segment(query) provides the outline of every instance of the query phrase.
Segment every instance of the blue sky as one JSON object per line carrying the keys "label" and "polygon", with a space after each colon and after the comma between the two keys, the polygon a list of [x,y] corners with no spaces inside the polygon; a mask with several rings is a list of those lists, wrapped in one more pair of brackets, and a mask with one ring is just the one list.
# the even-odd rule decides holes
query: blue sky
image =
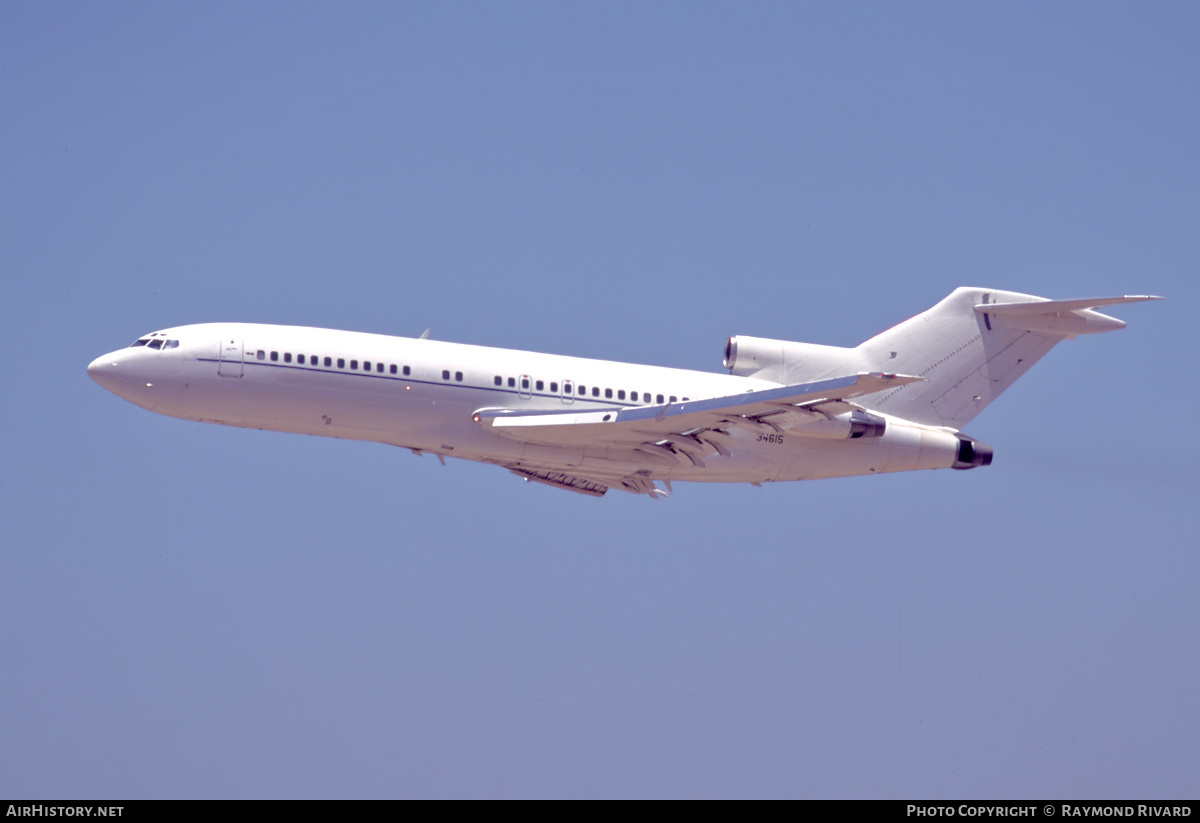
{"label": "blue sky", "polygon": [[[7,420],[0,428],[0,656],[0,795],[56,798],[437,796],[1194,797],[1200,759],[1197,462],[1191,370],[1200,220],[1200,12],[1194,4],[221,3],[0,5],[0,261]],[[323,326],[440,339],[716,371],[731,333],[850,346],[933,304],[959,284],[1016,290],[1057,298],[1156,292],[1168,301],[1116,308],[1128,330],[1065,342],[968,428],[997,451],[992,467],[764,487],[678,484],[666,503],[612,492],[601,501],[525,483],[494,467],[422,458],[389,447],[209,426],[150,415],[89,381],[86,363],[158,327],[223,320]]]}

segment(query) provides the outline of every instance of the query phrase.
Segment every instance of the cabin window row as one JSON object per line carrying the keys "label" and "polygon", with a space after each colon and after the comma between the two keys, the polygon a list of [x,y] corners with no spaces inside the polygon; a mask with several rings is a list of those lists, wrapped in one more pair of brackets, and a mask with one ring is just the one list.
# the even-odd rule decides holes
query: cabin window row
{"label": "cabin window row", "polygon": [[[360,370],[360,361],[356,359],[336,358],[316,355],[296,354],[293,362],[293,353],[273,351],[258,350],[255,358],[261,361],[268,359],[272,362],[281,362],[290,364],[294,362],[299,365],[321,366],[323,361],[324,367],[332,368],[335,362],[338,369],[347,369],[347,361],[351,370]],[[365,372],[388,373],[393,375],[411,376],[411,368],[407,365],[399,367],[395,364],[387,364],[364,360],[361,364],[361,370]]]}
{"label": "cabin window row", "polygon": [[[628,400],[634,403],[642,402],[648,404],[654,402],[659,404],[679,402],[675,395],[668,396],[632,390],[627,393],[624,389],[603,388],[593,385],[590,389],[590,396],[598,399],[602,396],[606,399]],[[546,388],[546,381],[533,379],[527,376],[521,376],[519,383],[521,392],[543,392]],[[564,381],[562,387],[564,396],[576,396],[583,398],[589,396],[589,387],[582,384],[576,385],[573,389],[570,381]],[[516,378],[497,375],[493,377],[494,385],[500,387],[517,388],[518,382]],[[549,381],[549,393],[559,394],[559,382]],[[685,396],[684,401],[689,400]]]}
{"label": "cabin window row", "polygon": [[[677,397],[638,391],[591,386],[590,396],[594,398],[614,399],[636,403],[678,403]],[[333,367],[335,358],[327,356],[296,354],[294,360],[291,352],[257,350],[255,359],[290,364],[318,366]],[[363,360],[361,364],[361,371],[385,374],[411,376],[411,368],[407,365],[399,367],[395,364],[385,364],[381,362]],[[545,392],[546,380],[534,380],[528,376],[521,376],[520,381],[520,392]],[[589,387],[581,384],[575,386],[573,392],[570,381],[563,381],[563,394],[583,398],[589,395]],[[517,378],[495,375],[494,386],[517,388]],[[453,382],[462,383],[464,379],[463,371],[453,371]],[[549,391],[553,394],[559,394],[559,382],[549,381]],[[346,358],[336,358],[336,367],[344,370],[348,364]],[[449,369],[443,369],[440,375],[444,381],[451,381],[452,373]],[[349,359],[349,369],[360,370],[360,360]],[[685,402],[690,398],[684,397]]]}

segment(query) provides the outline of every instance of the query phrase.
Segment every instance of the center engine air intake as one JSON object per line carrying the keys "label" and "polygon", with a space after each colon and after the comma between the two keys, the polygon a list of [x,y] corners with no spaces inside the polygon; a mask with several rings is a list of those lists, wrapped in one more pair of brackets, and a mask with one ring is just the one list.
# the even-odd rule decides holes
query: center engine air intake
{"label": "center engine air intake", "polygon": [[725,344],[723,366],[736,376],[754,376],[786,384],[790,384],[855,373],[864,369],[855,349],[752,337],[740,335],[728,338]]}

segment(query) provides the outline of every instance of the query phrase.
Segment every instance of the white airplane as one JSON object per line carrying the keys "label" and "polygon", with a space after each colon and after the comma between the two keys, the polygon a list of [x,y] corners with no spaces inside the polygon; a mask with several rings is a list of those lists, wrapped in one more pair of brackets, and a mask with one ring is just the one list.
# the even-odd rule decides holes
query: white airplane
{"label": "white airplane", "polygon": [[960,430],[1061,339],[1124,328],[1124,322],[1092,310],[1097,306],[1161,299],[1146,295],[1058,301],[1017,293],[961,287],[932,308],[852,348],[736,336],[727,339],[724,362],[728,375],[344,331],[289,326],[231,323],[188,325],[155,332],[90,363],[88,374],[106,389],[148,410],[193,421],[386,443],[411,450],[499,465],[530,481],[595,496],[614,488],[657,498],[669,494],[672,481],[764,483],[935,468],[967,469],[991,464],[992,450]]}

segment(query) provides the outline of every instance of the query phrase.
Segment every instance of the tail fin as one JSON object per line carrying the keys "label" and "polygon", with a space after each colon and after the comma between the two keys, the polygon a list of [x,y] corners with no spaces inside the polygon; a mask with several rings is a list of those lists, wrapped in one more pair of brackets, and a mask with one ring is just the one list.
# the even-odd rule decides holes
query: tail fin
{"label": "tail fin", "polygon": [[1093,307],[1158,299],[1147,295],[1058,301],[1012,292],[962,287],[931,308],[851,349],[737,337],[727,343],[727,365],[734,372],[792,384],[830,376],[826,372],[878,371],[916,375],[927,379],[864,398],[870,408],[927,425],[962,428],[1060,341],[1077,335],[1116,330],[1126,326],[1122,321],[1094,311]]}
{"label": "tail fin", "polygon": [[960,288],[932,308],[862,343],[857,350],[873,369],[919,375],[928,379],[871,399],[872,408],[918,422],[958,429],[967,424],[1055,345],[1076,335],[1123,329],[1126,323],[1095,311],[1092,307],[1157,299],[1146,295],[1059,301],[1019,293],[973,288]]}

